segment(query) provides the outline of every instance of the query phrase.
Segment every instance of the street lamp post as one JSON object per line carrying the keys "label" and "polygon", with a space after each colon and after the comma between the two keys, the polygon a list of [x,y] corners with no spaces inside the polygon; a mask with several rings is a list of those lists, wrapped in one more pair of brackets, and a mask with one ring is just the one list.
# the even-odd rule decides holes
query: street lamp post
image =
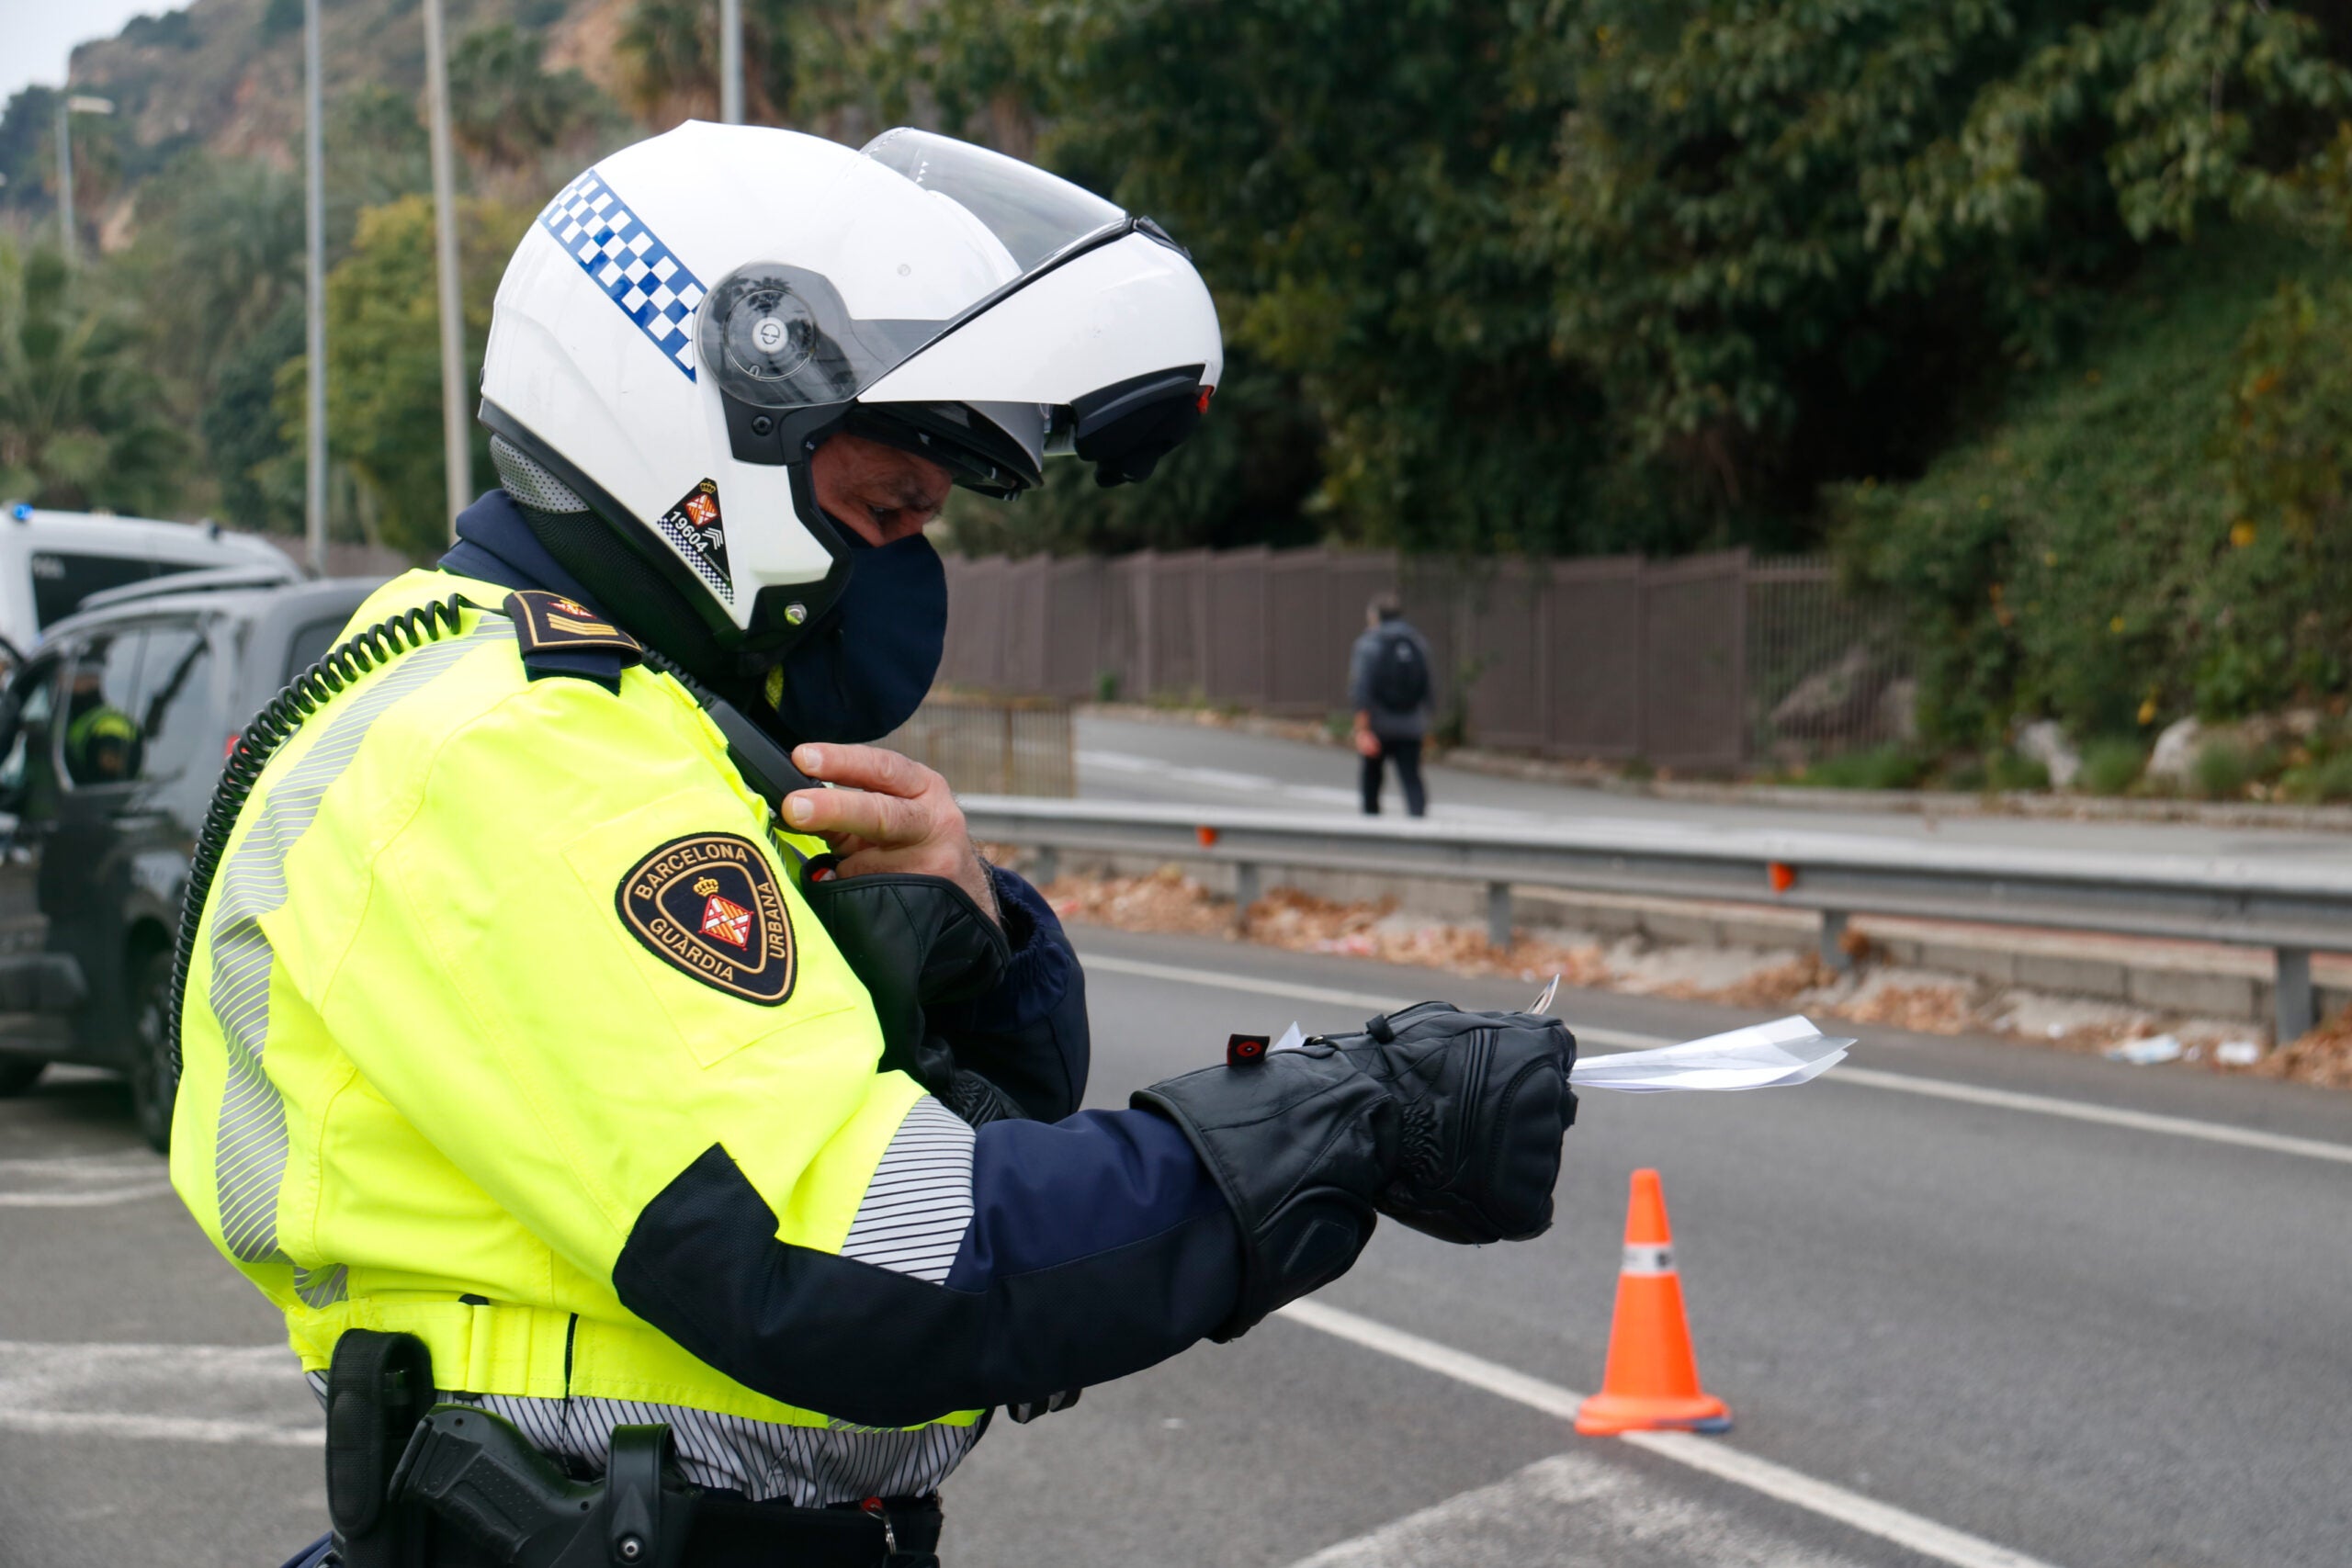
{"label": "street lamp post", "polygon": [[463,322],[447,65],[442,26],[442,0],[423,0],[426,56],[430,156],[435,213],[439,315],[444,409],[445,465],[449,536],[454,540],[456,517],[469,502],[471,487],[469,412],[466,406]]}
{"label": "street lamp post", "polygon": [[744,117],[744,95],[741,0],[720,0],[720,118],[724,124],[741,124]]}
{"label": "street lamp post", "polygon": [[58,105],[56,132],[59,164],[59,191],[62,253],[69,267],[74,263],[76,243],[71,142],[71,115],[77,113],[112,115],[115,106],[111,100],[96,96],[60,93]]}
{"label": "street lamp post", "polygon": [[314,574],[323,576],[326,570],[327,473],[324,299],[325,273],[324,257],[322,51],[320,0],[305,0],[306,357],[307,361],[306,408],[305,529],[308,560]]}

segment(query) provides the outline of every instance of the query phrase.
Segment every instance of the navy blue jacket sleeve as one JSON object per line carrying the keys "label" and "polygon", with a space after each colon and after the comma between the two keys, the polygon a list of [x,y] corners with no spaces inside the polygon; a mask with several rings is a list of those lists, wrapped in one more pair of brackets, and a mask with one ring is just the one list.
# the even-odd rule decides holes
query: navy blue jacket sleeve
{"label": "navy blue jacket sleeve", "polygon": [[1060,923],[1044,897],[1025,880],[1003,867],[989,867],[1012,959],[998,985],[970,1002],[929,1009],[929,1026],[949,1043],[957,1066],[978,1074],[1011,1096],[1029,1115],[1052,1122],[1074,1113],[1082,1102],[1090,1067],[1090,1041],[1083,973]]}
{"label": "navy blue jacket sleeve", "polygon": [[886,1154],[840,1255],[780,1242],[775,1216],[721,1145],[714,1145],[641,1213],[614,1271],[616,1291],[628,1308],[729,1377],[771,1396],[847,1421],[880,1427],[908,1426],[956,1410],[1029,1403],[1145,1369],[1196,1342],[1227,1320],[1240,1294],[1240,1235],[1232,1213],[1181,1130],[1150,1111],[1088,1111],[1054,1123],[1005,1120],[973,1130],[930,1100],[919,1102]]}

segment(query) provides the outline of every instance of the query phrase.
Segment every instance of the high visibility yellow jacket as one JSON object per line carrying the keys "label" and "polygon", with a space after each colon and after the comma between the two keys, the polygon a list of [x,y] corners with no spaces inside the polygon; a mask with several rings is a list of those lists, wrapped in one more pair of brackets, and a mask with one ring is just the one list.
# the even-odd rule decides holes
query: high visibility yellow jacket
{"label": "high visibility yellow jacket", "polygon": [[1215,1327],[1237,1288],[1233,1223],[1180,1133],[1141,1111],[968,1129],[899,1073],[876,1071],[880,1043],[868,998],[803,903],[764,804],[743,785],[714,726],[675,681],[637,666],[616,681],[529,677],[503,586],[420,571],[379,590],[352,625],[457,592],[468,601],[457,630],[379,664],[311,713],[269,761],[229,838],[198,929],[181,1021],[185,1066],[173,1132],[173,1181],[219,1248],[281,1309],[304,1368],[322,1370],[346,1327],[412,1331],[427,1343],[442,1389],[524,1398],[644,1402],[794,1427],[970,1426],[984,1406],[1033,1400],[1149,1364]]}

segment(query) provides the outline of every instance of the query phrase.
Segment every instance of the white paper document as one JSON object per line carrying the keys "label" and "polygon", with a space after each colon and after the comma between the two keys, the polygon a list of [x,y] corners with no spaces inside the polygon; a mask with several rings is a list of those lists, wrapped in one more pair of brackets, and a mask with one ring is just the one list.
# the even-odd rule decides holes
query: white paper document
{"label": "white paper document", "polygon": [[[1798,1085],[1820,1075],[1841,1061],[1855,1040],[1825,1036],[1807,1018],[1793,1016],[1678,1044],[1579,1058],[1569,1074],[1573,1087],[1637,1093],[1685,1090],[1729,1091]],[[1271,1049],[1276,1052],[1299,1048],[1305,1038],[1295,1021]]]}
{"label": "white paper document", "polygon": [[1842,1060],[1853,1039],[1826,1037],[1804,1016],[1790,1017],[1674,1045],[1579,1058],[1569,1075],[1573,1087],[1634,1092],[1677,1090],[1739,1090],[1796,1085],[1819,1076]]}

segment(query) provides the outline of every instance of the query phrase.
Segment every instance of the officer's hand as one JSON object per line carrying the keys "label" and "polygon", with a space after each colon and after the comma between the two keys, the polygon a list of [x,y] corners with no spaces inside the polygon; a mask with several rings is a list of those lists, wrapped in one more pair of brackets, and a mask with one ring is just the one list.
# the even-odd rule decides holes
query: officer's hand
{"label": "officer's hand", "polygon": [[1386,1087],[1400,1106],[1403,1154],[1397,1172],[1375,1201],[1380,1213],[1442,1240],[1473,1244],[1532,1238],[1550,1226],[1565,1134],[1575,1119],[1577,1098],[1569,1085],[1577,1051],[1573,1036],[1557,1019],[1514,1013],[1464,1011],[1433,1000],[1374,1019],[1363,1033],[1328,1037],[1344,1057]]}
{"label": "officer's hand", "polygon": [[969,836],[961,810],[941,774],[898,753],[873,745],[803,744],[792,752],[793,763],[808,776],[837,787],[796,791],[783,800],[784,820],[792,830],[821,836],[839,858],[839,874],[849,876],[884,873],[910,873],[941,877],[958,885],[992,919],[1001,919],[991,886]]}

